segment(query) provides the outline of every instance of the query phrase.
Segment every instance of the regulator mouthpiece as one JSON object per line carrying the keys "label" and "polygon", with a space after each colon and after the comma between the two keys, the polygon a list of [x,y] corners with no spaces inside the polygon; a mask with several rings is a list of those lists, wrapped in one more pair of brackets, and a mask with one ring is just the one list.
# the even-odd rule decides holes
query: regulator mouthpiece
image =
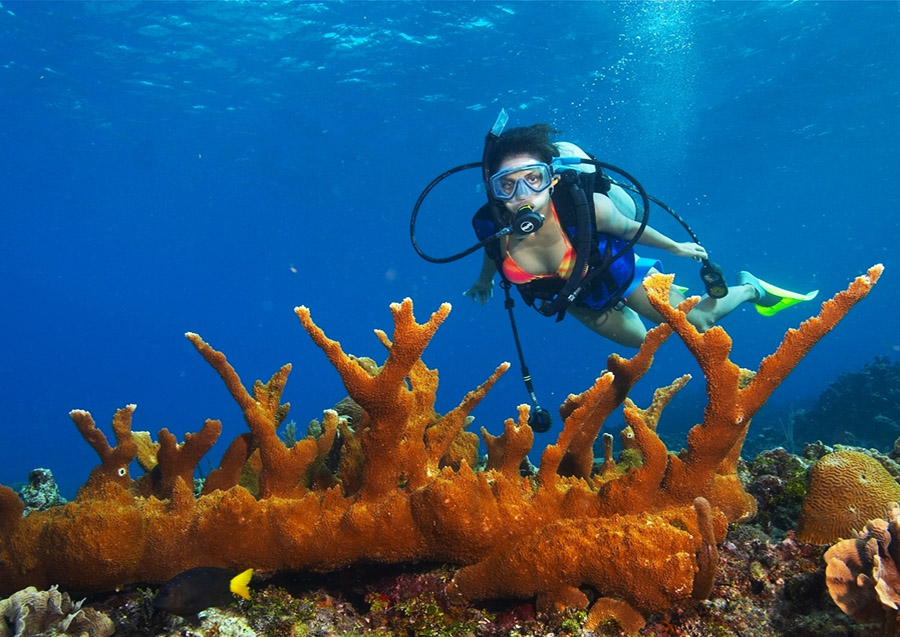
{"label": "regulator mouthpiece", "polygon": [[535,232],[541,228],[544,220],[543,216],[533,209],[532,205],[523,205],[516,212],[512,225],[513,233],[520,236],[524,236]]}

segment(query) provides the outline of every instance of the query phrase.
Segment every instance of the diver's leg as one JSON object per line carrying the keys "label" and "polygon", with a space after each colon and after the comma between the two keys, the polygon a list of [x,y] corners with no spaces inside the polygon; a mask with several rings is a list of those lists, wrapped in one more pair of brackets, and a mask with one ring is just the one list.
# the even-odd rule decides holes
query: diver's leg
{"label": "diver's leg", "polygon": [[[687,315],[688,321],[702,333],[715,325],[717,321],[731,312],[742,303],[756,300],[758,292],[750,283],[729,287],[727,296],[720,298],[714,298],[704,295],[701,300]],[[646,291],[641,285],[627,299],[626,304],[642,316],[658,324],[664,319],[650,304]],[[678,290],[671,288],[669,298],[670,305],[674,307],[684,300],[684,296]],[[647,276],[658,273],[655,268],[651,268]]]}
{"label": "diver's leg", "polygon": [[[714,298],[704,295],[701,300],[687,315],[688,321],[702,333],[716,324],[718,320],[730,313],[740,304],[757,299],[757,291],[749,284],[729,287],[727,296],[720,298]],[[639,286],[628,298],[627,305],[646,318],[656,323],[662,322],[662,317],[651,305],[643,286]],[[669,303],[674,307],[684,300],[684,296],[674,288],[670,290]],[[656,273],[656,269],[651,269],[650,274]]]}
{"label": "diver's leg", "polygon": [[589,308],[573,305],[568,309],[568,313],[592,330],[600,335],[621,345],[636,348],[640,347],[646,335],[646,328],[637,313],[627,307],[622,308],[622,310],[610,310],[602,313]]}
{"label": "diver's leg", "polygon": [[729,286],[727,295],[721,298],[715,298],[704,295],[701,300],[687,315],[687,320],[699,330],[697,331],[703,332],[714,326],[720,319],[730,313],[739,305],[745,302],[757,300],[758,292],[750,285],[746,285]]}
{"label": "diver's leg", "polygon": [[[661,323],[663,319],[662,315],[650,304],[646,291],[642,285],[638,285],[636,289],[631,292],[626,300],[626,305],[631,308],[640,315],[657,324]],[[685,298],[680,291],[672,287],[669,294],[669,303],[674,307],[681,303]],[[646,276],[651,276],[660,272],[655,268],[650,268]]]}

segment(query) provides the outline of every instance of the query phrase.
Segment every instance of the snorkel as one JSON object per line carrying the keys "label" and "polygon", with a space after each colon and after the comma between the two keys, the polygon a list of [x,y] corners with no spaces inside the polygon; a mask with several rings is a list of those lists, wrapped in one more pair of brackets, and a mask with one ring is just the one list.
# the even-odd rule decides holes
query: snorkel
{"label": "snorkel", "polygon": [[461,252],[445,257],[435,257],[426,253],[419,247],[416,237],[415,227],[421,205],[433,188],[445,179],[459,172],[480,167],[482,171],[482,179],[485,189],[489,192],[488,184],[490,177],[487,158],[499,139],[509,119],[505,109],[501,109],[497,119],[485,138],[484,148],[481,162],[474,162],[457,166],[439,175],[430,182],[422,192],[414,205],[410,220],[410,238],[414,249],[418,255],[427,261],[434,263],[449,263],[463,258],[496,240],[513,232],[513,226],[505,223],[500,219],[498,207],[488,193],[488,200],[496,223],[500,230],[467,249]]}
{"label": "snorkel", "polygon": [[[511,223],[507,225],[504,213],[505,205],[494,194],[491,184],[491,172],[489,160],[508,122],[509,117],[505,109],[501,109],[495,122],[485,137],[481,166],[482,170],[482,179],[494,219],[499,227],[508,226],[513,234],[523,236],[535,232],[541,228],[545,218],[535,211],[532,206],[527,204],[520,207],[515,214]],[[526,188],[523,184],[518,184],[515,189]]]}
{"label": "snorkel", "polygon": [[[497,119],[485,138],[485,142],[482,161],[463,164],[450,169],[434,178],[420,194],[413,208],[410,220],[410,238],[414,249],[421,258],[432,263],[449,263],[461,259],[506,235],[513,234],[525,235],[537,231],[543,225],[543,217],[527,205],[520,207],[511,223],[507,223],[500,212],[503,206],[491,196],[489,186],[490,170],[487,158],[499,139],[509,118],[504,108],[502,109]],[[482,181],[488,194],[488,201],[495,223],[501,229],[463,251],[446,257],[437,257],[428,254],[419,247],[416,235],[416,225],[420,208],[431,191],[443,180],[457,173],[480,167],[482,171]]]}
{"label": "snorkel", "polygon": [[482,179],[489,198],[491,198],[489,186],[490,174],[489,158],[509,120],[509,115],[502,108],[494,124],[486,135],[484,145],[481,165],[482,169]]}

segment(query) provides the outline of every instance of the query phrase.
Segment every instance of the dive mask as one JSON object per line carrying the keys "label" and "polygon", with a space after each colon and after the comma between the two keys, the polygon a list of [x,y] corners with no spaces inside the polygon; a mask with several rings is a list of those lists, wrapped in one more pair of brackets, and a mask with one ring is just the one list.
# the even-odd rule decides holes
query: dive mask
{"label": "dive mask", "polygon": [[500,171],[491,176],[489,183],[491,193],[494,198],[501,201],[509,201],[515,197],[524,198],[533,193],[540,193],[551,186],[553,171],[549,165],[542,163],[532,163],[508,168]]}

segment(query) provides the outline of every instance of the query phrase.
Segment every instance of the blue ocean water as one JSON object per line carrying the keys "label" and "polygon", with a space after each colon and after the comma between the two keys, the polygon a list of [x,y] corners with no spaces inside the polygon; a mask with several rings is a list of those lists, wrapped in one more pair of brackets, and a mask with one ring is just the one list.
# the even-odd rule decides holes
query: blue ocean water
{"label": "blue ocean water", "polygon": [[[895,2],[665,2],[370,2],[316,3],[268,2],[3,2],[0,6],[0,261],[5,300],[0,315],[1,484],[21,483],[34,466],[50,467],[70,497],[98,461],[67,416],[70,409],[87,409],[106,432],[115,409],[135,402],[134,429],[196,432],[207,418],[220,418],[225,428],[211,462],[246,425],[220,380],[182,335],[193,330],[226,354],[248,385],[290,361],[294,368],[284,397],[292,403],[290,417],[303,426],[345,395],[340,379],[300,326],[291,309],[306,304],[319,325],[354,355],[385,358],[372,329],[391,329],[390,303],[412,296],[420,322],[446,300],[454,309],[424,356],[442,374],[437,409],[446,412],[515,352],[501,298],[481,308],[460,295],[477,277],[480,255],[447,265],[428,264],[413,253],[409,238],[410,208],[429,180],[450,167],[480,159],[483,137],[503,107],[515,126],[547,121],[604,161],[623,167],[686,218],[730,278],[744,268],[785,287],[834,294],[873,263],[884,262],[887,272],[872,294],[806,358],[765,408],[774,414],[812,402],[838,375],[900,350],[896,275],[900,158],[900,6]],[[548,410],[591,384],[611,352],[632,353],[592,334],[571,319],[556,324],[519,304],[517,318],[537,392]],[[421,207],[419,241],[431,254],[450,255],[474,243],[468,219],[483,200],[476,170],[443,181]],[[785,331],[817,311],[816,301],[765,319],[744,306],[722,322],[735,340],[734,361],[751,369],[778,345]],[[496,433],[526,398],[516,364],[475,411],[476,424]],[[635,394],[640,403],[660,384],[698,368],[673,338]],[[697,377],[667,412],[660,429],[688,426],[702,417],[703,378]],[[682,283],[700,291],[695,263],[660,255]],[[674,222],[657,213],[650,224],[675,237],[685,237]],[[536,439],[538,449],[556,439],[559,418],[552,431]]]}

